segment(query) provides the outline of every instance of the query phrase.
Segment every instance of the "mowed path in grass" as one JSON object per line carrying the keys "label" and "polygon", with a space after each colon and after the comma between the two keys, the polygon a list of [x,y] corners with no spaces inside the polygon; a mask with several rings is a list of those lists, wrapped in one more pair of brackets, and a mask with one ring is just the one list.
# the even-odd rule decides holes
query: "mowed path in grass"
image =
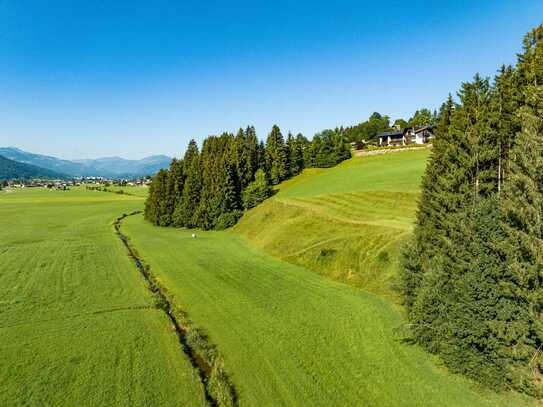
{"label": "mowed path in grass", "polygon": [[[403,322],[395,307],[375,294],[322,277],[314,270],[333,278],[335,256],[345,256],[345,250],[355,252],[357,239],[364,239],[364,253],[356,253],[360,262],[366,254],[372,257],[361,271],[367,273],[378,263],[391,277],[395,244],[409,233],[418,195],[418,186],[428,152],[397,154],[366,162],[355,159],[329,170],[312,170],[282,185],[274,198],[246,214],[233,232],[197,232],[197,238],[191,238],[192,231],[152,227],[139,215],[126,219],[122,227],[142,257],[174,298],[174,302],[184,310],[196,325],[204,329],[225,359],[225,368],[236,388],[241,406],[494,406],[529,405],[531,401],[514,394],[497,394],[483,390],[464,378],[446,372],[425,352],[400,340]],[[353,206],[369,197],[382,205],[365,205],[374,208],[370,223],[365,223],[366,210],[358,210],[358,218],[351,223],[342,208],[328,205],[330,196],[356,197]],[[308,269],[295,264],[313,249],[318,254],[312,259],[321,269]],[[375,291],[389,292],[377,270],[365,275],[369,284],[374,277]],[[261,247],[280,254],[274,258],[261,251]],[[408,207],[407,214],[398,214],[397,205]],[[398,167],[387,168],[386,160],[390,158]],[[313,201],[305,206],[297,203],[300,198]],[[335,232],[343,234],[335,245]],[[380,179],[372,179],[376,172],[384,176]],[[400,197],[396,199],[394,189],[400,189]],[[349,247],[341,247],[342,242],[351,242]],[[375,223],[382,214],[383,224]],[[391,254],[387,260],[382,252]],[[386,184],[392,178],[394,186]]]}
{"label": "mowed path in grass", "polygon": [[154,307],[154,302],[138,272],[112,228],[112,221],[121,214],[142,209],[142,198],[76,189],[69,191],[52,191],[41,189],[26,189],[0,193],[0,406],[89,406],[205,405],[202,386],[173,334],[167,317]]}

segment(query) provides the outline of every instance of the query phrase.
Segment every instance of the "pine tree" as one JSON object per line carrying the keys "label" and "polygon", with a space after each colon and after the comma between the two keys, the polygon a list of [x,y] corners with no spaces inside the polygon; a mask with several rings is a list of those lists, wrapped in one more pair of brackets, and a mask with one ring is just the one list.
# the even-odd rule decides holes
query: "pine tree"
{"label": "pine tree", "polygon": [[245,188],[251,182],[254,180],[255,174],[259,167],[259,151],[258,140],[256,134],[255,128],[251,126],[248,126],[245,131],[245,138],[244,163],[246,167],[243,173],[245,175],[241,181],[243,188]]}
{"label": "pine tree", "polygon": [[447,132],[436,136],[435,149],[423,183],[423,193],[419,207],[418,222],[415,229],[415,243],[409,246],[416,249],[411,255],[404,259],[404,274],[403,281],[407,296],[406,301],[408,305],[414,334],[419,342],[432,352],[445,352],[453,346],[447,341],[452,316],[457,299],[454,285],[463,269],[454,268],[455,260],[459,264],[467,250],[465,237],[473,232],[464,226],[464,221],[479,203],[480,198],[488,194],[486,178],[483,183],[483,175],[490,161],[482,149],[491,134],[488,130],[488,108],[490,101],[488,81],[476,75],[473,82],[463,84],[459,94],[461,104],[454,109]]}
{"label": "pine tree", "polygon": [[184,156],[183,161],[183,173],[187,175],[192,165],[192,160],[199,157],[199,153],[198,146],[195,140],[193,138],[189,143]]}
{"label": "pine tree", "polygon": [[440,231],[445,220],[442,208],[446,203],[443,199],[448,189],[448,184],[444,176],[448,171],[451,163],[448,159],[448,153],[453,142],[449,133],[451,118],[454,112],[455,107],[451,94],[441,107],[433,145],[432,157],[428,163],[422,182],[422,196],[418,207],[415,231],[413,240],[409,242],[403,251],[402,262],[402,288],[408,312],[410,310],[417,296],[417,291],[421,287],[423,275],[429,268],[434,253],[438,252],[442,244]]}
{"label": "pine tree", "polygon": [[295,137],[289,133],[287,141],[288,150],[289,154],[289,162],[290,176],[294,176],[298,175],[302,171],[304,167],[303,156],[303,145],[301,141],[303,139],[303,135],[299,134]]}
{"label": "pine tree", "polygon": [[235,167],[238,195],[241,191],[251,180],[252,176],[250,163],[246,161],[250,159],[247,149],[246,138],[244,130],[240,128],[235,138],[235,141],[231,145],[228,159],[230,163],[230,165]]}
{"label": "pine tree", "polygon": [[187,227],[191,228],[196,226],[194,214],[200,203],[201,178],[199,158],[197,154],[189,160],[191,164],[186,175],[181,204],[178,214],[179,219],[179,223]]}
{"label": "pine tree", "polygon": [[288,174],[286,150],[284,140],[278,125],[274,125],[267,139],[265,152],[266,162],[266,166],[268,170],[269,177],[272,184],[277,184],[286,178]]}
{"label": "pine tree", "polygon": [[502,190],[502,186],[507,174],[507,169],[505,165],[508,161],[510,151],[512,147],[514,136],[520,129],[518,121],[515,117],[515,113],[518,109],[517,97],[514,85],[514,69],[510,66],[501,66],[499,73],[495,78],[491,103],[490,124],[495,135],[495,140],[487,148],[497,160],[497,172],[494,176],[498,187],[498,193]]}
{"label": "pine tree", "polygon": [[153,178],[152,182],[149,188],[149,194],[145,204],[145,208],[144,215],[145,219],[156,225],[160,225],[160,219],[162,215],[161,210],[161,202],[164,198],[165,194],[166,185],[168,181],[168,172],[165,170],[160,170]]}
{"label": "pine tree", "polygon": [[[525,106],[519,112],[519,116],[522,120],[522,129],[515,139],[515,144],[512,149],[508,176],[504,184],[502,206],[503,219],[507,236],[507,244],[503,245],[502,255],[506,260],[508,281],[502,283],[508,303],[506,310],[508,318],[493,325],[493,334],[504,338],[507,342],[502,351],[504,356],[512,360],[510,378],[514,386],[534,394],[541,395],[542,389],[537,390],[534,385],[533,373],[528,366],[540,375],[543,370],[539,359],[531,360],[543,344],[543,278],[541,274],[543,266],[543,124],[540,115],[536,115],[533,107]],[[543,96],[541,87],[535,86],[527,90],[527,94],[533,93],[539,98]]]}
{"label": "pine tree", "polygon": [[258,145],[257,156],[257,163],[258,161],[257,169],[261,169],[267,174],[269,173],[269,169],[267,168],[266,157],[266,149],[265,145],[263,141],[260,141]]}
{"label": "pine tree", "polygon": [[291,132],[289,132],[287,136],[287,140],[285,144],[286,166],[286,175],[285,179],[294,176],[293,172],[291,160],[292,151],[294,146],[293,147],[294,138]]}

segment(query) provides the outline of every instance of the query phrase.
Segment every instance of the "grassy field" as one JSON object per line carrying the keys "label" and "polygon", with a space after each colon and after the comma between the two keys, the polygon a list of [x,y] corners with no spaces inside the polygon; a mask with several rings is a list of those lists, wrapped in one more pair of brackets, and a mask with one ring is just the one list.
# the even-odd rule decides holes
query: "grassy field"
{"label": "grassy field", "polygon": [[[395,299],[391,286],[397,271],[397,247],[411,231],[420,181],[428,154],[424,151],[354,159],[332,169],[307,171],[302,175],[281,185],[274,198],[245,215],[232,232],[198,232],[197,239],[191,238],[191,231],[151,227],[139,216],[128,218],[122,228],[174,300],[197,325],[204,328],[225,359],[225,368],[236,387],[241,406],[311,405],[440,406],[505,406],[531,404],[514,393],[498,395],[481,389],[470,382],[439,367],[439,362],[417,348],[401,341],[403,322],[397,309],[382,298]],[[323,277],[312,271],[370,289],[383,297]]]}
{"label": "grassy field", "polygon": [[429,152],[424,150],[351,159],[331,169],[306,170],[303,174],[282,184],[274,197],[246,214],[235,228],[236,232],[246,237],[250,244],[274,256],[294,264],[303,266],[331,278],[371,291],[393,302],[399,301],[394,286],[397,280],[399,246],[411,232],[419,194],[419,186]]}
{"label": "grassy field", "polygon": [[75,189],[68,191],[52,191],[41,189],[0,191],[0,406],[149,405],[205,405],[202,386],[171,331],[167,317],[154,307],[153,301],[139,274],[113,231],[111,223],[120,214],[142,208],[142,198]]}
{"label": "grassy field", "polygon": [[[273,198],[246,214],[233,230],[220,232],[197,232],[197,238],[191,238],[193,231],[152,227],[139,214],[124,218],[121,229],[175,305],[185,312],[194,325],[203,330],[224,359],[224,368],[236,390],[240,406],[355,406],[512,406],[533,405],[533,401],[513,393],[497,394],[483,389],[462,377],[448,373],[435,358],[402,340],[403,324],[392,288],[397,276],[398,247],[411,231],[420,180],[428,153],[423,151],[352,159],[333,169],[305,171],[302,175],[282,184]],[[180,348],[166,315],[154,307],[153,299],[111,226],[114,218],[143,208],[143,193],[123,195],[80,189],[68,191],[22,190],[0,192],[0,405],[205,405],[203,387],[185,354]]]}
{"label": "grassy field", "polygon": [[226,232],[198,232],[197,238],[191,238],[191,231],[154,227],[144,222],[140,215],[125,220],[123,231],[132,238],[132,243],[179,305],[198,326],[203,327],[225,359],[225,368],[236,388],[241,406],[371,405],[376,406],[501,406],[522,405],[522,400],[512,395],[501,396],[480,390],[463,378],[448,374],[434,364],[434,360],[416,347],[403,343],[400,339],[402,321],[397,311],[382,299],[370,293],[336,282],[300,267],[273,258],[247,245],[242,237]]}
{"label": "grassy field", "polygon": [[148,187],[146,186],[110,186],[106,188],[111,191],[115,191],[116,192],[121,191],[125,194],[143,197],[145,198],[147,196],[148,192]]}

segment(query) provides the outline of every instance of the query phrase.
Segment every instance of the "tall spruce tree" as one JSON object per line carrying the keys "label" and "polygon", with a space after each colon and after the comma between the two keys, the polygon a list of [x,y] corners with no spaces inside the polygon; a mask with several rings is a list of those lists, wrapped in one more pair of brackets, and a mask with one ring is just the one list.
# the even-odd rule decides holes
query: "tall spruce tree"
{"label": "tall spruce tree", "polygon": [[296,137],[289,141],[291,145],[289,149],[290,153],[290,165],[291,175],[295,176],[301,173],[304,168],[303,150],[308,141],[300,132]]}
{"label": "tall spruce tree", "polygon": [[246,167],[243,172],[243,177],[240,181],[244,189],[251,182],[254,180],[255,174],[259,167],[259,152],[258,141],[255,129],[253,126],[248,126],[245,131],[244,138],[245,136],[244,163]]}
{"label": "tall spruce tree", "polygon": [[278,125],[274,125],[268,137],[266,142],[265,157],[269,178],[272,184],[277,184],[288,177],[287,159],[287,155],[284,140]]}
{"label": "tall spruce tree", "polygon": [[152,182],[149,188],[149,193],[145,205],[144,218],[155,225],[159,225],[161,216],[161,202],[164,198],[165,194],[166,185],[168,181],[168,172],[165,170],[160,170],[153,178]]}
{"label": "tall spruce tree", "polygon": [[[196,225],[194,214],[200,203],[200,199],[201,179],[199,157],[197,151],[196,154],[190,158],[190,166],[186,175],[182,198],[180,208],[178,214],[179,223],[186,227],[195,227]],[[185,160],[183,164],[187,164]]]}
{"label": "tall spruce tree", "polygon": [[418,289],[421,288],[423,275],[429,270],[434,254],[439,252],[443,242],[440,231],[444,230],[444,224],[446,217],[442,208],[446,205],[446,193],[449,189],[448,183],[445,174],[452,171],[452,164],[448,159],[448,153],[453,143],[449,131],[452,116],[456,107],[450,94],[448,99],[441,107],[435,133],[431,158],[427,166],[422,182],[422,195],[418,209],[413,240],[408,242],[402,253],[402,264],[403,272],[401,276],[405,303],[409,312],[417,296]]}
{"label": "tall spruce tree", "polygon": [[504,183],[502,205],[502,217],[507,238],[501,248],[501,255],[506,265],[507,277],[501,284],[504,293],[500,311],[507,317],[492,324],[492,334],[505,342],[500,350],[500,356],[509,362],[509,371],[507,377],[514,386],[535,395],[543,394],[541,387],[537,387],[534,382],[543,370],[539,356],[540,349],[543,344],[543,277],[541,273],[543,266],[543,130],[541,116],[535,114],[533,108],[525,105],[518,113],[522,121],[522,130],[517,134],[509,163],[508,175]]}

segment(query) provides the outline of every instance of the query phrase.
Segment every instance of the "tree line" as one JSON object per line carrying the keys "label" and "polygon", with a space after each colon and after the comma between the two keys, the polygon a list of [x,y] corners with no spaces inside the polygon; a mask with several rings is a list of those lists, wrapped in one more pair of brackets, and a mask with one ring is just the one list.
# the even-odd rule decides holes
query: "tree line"
{"label": "tree line", "polygon": [[450,96],[442,106],[437,119],[433,152],[422,183],[422,191],[413,238],[404,250],[402,264],[402,286],[414,340],[430,351],[440,355],[450,369],[467,375],[497,389],[513,388],[537,396],[542,396],[543,293],[543,25],[524,36],[523,50],[514,66],[502,66],[493,80],[476,75],[473,80],[462,84],[455,100]]}
{"label": "tree line", "polygon": [[331,167],[351,156],[349,145],[344,142],[342,134],[334,130],[326,130],[315,135],[311,141],[301,134],[295,136],[289,133],[285,140],[278,126],[274,125],[265,142],[258,140],[254,126],[249,126],[245,129],[240,129],[236,135],[225,133],[219,136],[209,136],[204,140],[201,151],[195,141],[191,140],[182,159],[174,159],[168,169],[159,171],[152,181],[145,207],[145,219],[156,225],[208,229],[224,229],[235,224],[244,211],[253,207],[272,195],[272,186],[300,173],[304,168],[315,167]]}
{"label": "tree line", "polygon": [[435,125],[438,114],[426,108],[418,109],[407,121],[402,118],[396,119],[391,125],[391,120],[389,116],[375,112],[365,121],[354,126],[340,127],[335,130],[343,135],[345,140],[349,142],[356,142],[365,141],[370,142],[376,140],[378,135],[384,132],[391,131],[398,127],[402,129],[414,127],[429,126]]}

